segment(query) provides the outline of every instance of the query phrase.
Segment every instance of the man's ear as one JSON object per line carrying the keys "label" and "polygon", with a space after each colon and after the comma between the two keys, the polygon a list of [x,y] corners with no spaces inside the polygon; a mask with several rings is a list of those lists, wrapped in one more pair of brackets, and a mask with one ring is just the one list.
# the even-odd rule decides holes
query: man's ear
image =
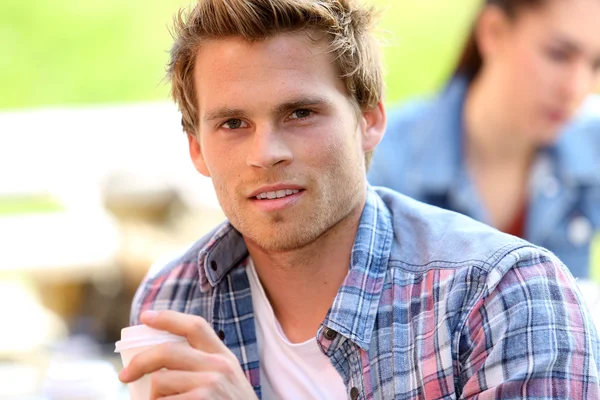
{"label": "man's ear", "polygon": [[207,167],[201,150],[201,146],[200,142],[195,134],[191,133],[186,133],[188,139],[189,147],[189,151],[190,157],[194,166],[198,172],[205,176],[209,177],[210,175]]}
{"label": "man's ear", "polygon": [[386,115],[384,106],[382,100],[373,108],[362,112],[361,126],[362,136],[362,147],[365,152],[373,150],[381,140],[384,134],[386,126]]}

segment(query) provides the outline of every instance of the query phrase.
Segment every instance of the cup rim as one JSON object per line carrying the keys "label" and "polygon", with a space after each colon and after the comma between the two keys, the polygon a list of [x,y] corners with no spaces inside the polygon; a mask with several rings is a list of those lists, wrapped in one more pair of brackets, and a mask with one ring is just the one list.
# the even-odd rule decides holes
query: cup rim
{"label": "cup rim", "polygon": [[115,343],[115,353],[121,353],[127,350],[135,348],[156,345],[164,343],[173,342],[184,342],[187,340],[185,338],[173,335],[169,336],[165,335],[165,336],[157,338],[150,338],[142,340],[120,340]]}
{"label": "cup rim", "polygon": [[115,353],[120,353],[129,349],[160,344],[167,342],[175,342],[186,341],[186,337],[178,336],[166,331],[157,330],[146,325],[136,325],[121,329],[121,339],[115,343]]}

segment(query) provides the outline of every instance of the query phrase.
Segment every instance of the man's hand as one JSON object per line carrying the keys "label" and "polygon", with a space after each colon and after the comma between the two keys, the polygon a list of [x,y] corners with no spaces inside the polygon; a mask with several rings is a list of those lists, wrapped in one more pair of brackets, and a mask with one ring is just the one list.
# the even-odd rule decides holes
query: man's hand
{"label": "man's hand", "polygon": [[171,311],[147,311],[141,315],[141,321],[150,327],[184,337],[189,341],[190,347],[177,343],[166,343],[152,347],[135,356],[127,367],[122,370],[119,377],[123,383],[133,382],[147,374],[152,373],[152,384],[151,399],[179,400],[190,399],[256,399],[255,393],[242,370],[236,357],[222,342],[207,321],[200,317]]}

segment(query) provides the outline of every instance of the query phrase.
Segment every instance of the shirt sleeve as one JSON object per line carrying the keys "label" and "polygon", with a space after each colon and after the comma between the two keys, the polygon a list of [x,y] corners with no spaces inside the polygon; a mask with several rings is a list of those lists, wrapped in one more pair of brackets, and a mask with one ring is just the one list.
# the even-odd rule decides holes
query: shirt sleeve
{"label": "shirt sleeve", "polygon": [[[598,335],[573,278],[564,265],[551,253],[532,247],[525,250],[509,270],[490,285],[482,297],[476,301],[461,331],[459,354],[461,399],[499,399],[532,398],[565,399],[600,399],[599,374],[600,359]],[[495,281],[492,273],[489,281]]]}
{"label": "shirt sleeve", "polygon": [[161,290],[161,286],[164,282],[164,279],[160,278],[156,280],[150,279],[147,277],[139,286],[133,299],[130,312],[130,326],[142,324],[140,318],[142,312],[150,309],[154,309]]}

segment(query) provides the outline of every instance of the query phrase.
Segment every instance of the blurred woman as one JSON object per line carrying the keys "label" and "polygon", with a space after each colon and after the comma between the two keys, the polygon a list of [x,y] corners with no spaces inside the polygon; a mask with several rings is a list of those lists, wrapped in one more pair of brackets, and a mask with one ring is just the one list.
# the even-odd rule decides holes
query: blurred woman
{"label": "blurred woman", "polygon": [[549,249],[559,256],[576,277],[587,278],[591,275],[590,242],[600,230],[600,100],[588,95],[597,87],[600,70],[600,0],[488,0],[482,7],[452,79],[436,99],[413,102],[389,113],[387,134],[375,153],[369,176],[370,184],[389,187],[422,201],[460,212]]}

